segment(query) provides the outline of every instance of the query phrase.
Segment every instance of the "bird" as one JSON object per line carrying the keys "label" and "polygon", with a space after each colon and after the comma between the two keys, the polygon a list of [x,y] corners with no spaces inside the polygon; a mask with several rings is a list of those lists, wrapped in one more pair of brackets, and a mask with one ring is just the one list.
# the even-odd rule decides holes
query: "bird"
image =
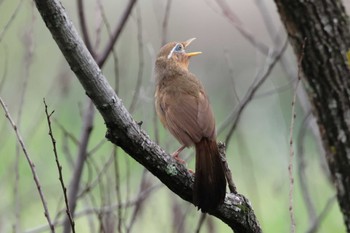
{"label": "bird", "polygon": [[156,83],[155,94],[155,110],[162,124],[180,143],[182,146],[171,155],[178,161],[183,162],[179,157],[179,153],[185,148],[195,146],[195,169],[192,199],[193,204],[204,213],[214,211],[218,206],[224,202],[226,191],[226,181],[224,169],[217,145],[216,138],[215,121],[212,109],[207,95],[201,82],[194,74],[189,71],[189,61],[191,57],[201,54],[201,52],[186,52],[185,50],[196,38],[192,38],[183,42],[171,42],[166,44],[160,49],[155,62],[155,71],[154,69]]}

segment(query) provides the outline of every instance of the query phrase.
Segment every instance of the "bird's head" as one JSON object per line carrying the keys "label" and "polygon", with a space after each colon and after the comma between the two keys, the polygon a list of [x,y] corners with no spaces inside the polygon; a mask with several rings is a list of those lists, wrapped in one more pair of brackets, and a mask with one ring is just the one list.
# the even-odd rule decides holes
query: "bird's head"
{"label": "bird's head", "polygon": [[189,62],[189,58],[193,56],[195,56],[201,54],[201,52],[190,52],[188,53],[184,50],[197,38],[192,38],[183,42],[172,42],[168,43],[161,48],[159,53],[158,55],[158,59],[161,59],[164,63],[164,61],[169,64],[172,64],[177,65],[183,68],[188,69]]}

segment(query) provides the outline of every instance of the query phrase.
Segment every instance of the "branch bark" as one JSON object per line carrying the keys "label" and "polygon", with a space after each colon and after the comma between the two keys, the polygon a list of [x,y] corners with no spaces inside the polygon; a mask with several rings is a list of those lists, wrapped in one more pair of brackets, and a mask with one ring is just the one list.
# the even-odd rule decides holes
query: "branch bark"
{"label": "branch bark", "polygon": [[304,38],[307,38],[307,43],[305,47],[305,55],[302,62],[302,69],[304,76],[303,80],[307,88],[308,94],[314,109],[314,113],[318,119],[318,123],[324,147],[325,147],[327,160],[337,192],[337,197],[344,219],[347,231],[350,232],[350,142],[350,74],[346,59],[346,53],[350,47],[350,27],[349,20],[341,1],[325,0],[304,1],[288,0],[275,0],[281,18],[288,33],[290,41],[297,56],[300,57],[300,51]]}
{"label": "branch bark", "polygon": [[[127,153],[146,168],[163,182],[166,186],[183,199],[190,202],[192,201],[192,193],[193,177],[183,165],[179,164],[168,154],[163,151],[157,144],[150,140],[150,138],[132,118],[123,105],[121,100],[115,93],[113,89],[109,84],[91,55],[84,44],[61,4],[58,0],[35,0],[38,9],[45,23],[73,71],[81,83],[87,94],[91,99],[104,119],[107,127],[107,132],[106,136],[110,141],[119,146]],[[249,201],[243,195],[237,194],[228,194],[224,203],[216,210],[210,213],[220,219],[232,228],[236,232],[262,232]]]}

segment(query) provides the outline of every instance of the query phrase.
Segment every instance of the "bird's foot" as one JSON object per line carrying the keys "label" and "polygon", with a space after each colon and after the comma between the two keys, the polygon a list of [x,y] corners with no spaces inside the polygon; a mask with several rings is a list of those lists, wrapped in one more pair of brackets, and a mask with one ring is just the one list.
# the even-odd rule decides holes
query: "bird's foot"
{"label": "bird's foot", "polygon": [[180,152],[185,148],[185,146],[181,146],[181,147],[171,154],[173,158],[177,161],[182,164],[185,164],[185,161],[179,157]]}
{"label": "bird's foot", "polygon": [[178,162],[182,164],[185,164],[185,161],[179,157],[179,153],[174,152],[172,155],[173,158]]}

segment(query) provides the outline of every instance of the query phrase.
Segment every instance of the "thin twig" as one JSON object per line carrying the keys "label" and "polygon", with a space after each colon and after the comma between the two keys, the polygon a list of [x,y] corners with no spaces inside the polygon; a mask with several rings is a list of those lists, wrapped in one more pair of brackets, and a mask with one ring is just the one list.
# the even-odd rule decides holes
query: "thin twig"
{"label": "thin twig", "polygon": [[[94,112],[94,106],[91,100],[88,100],[88,106],[84,113],[83,122],[83,128],[82,128],[80,140],[77,157],[71,182],[69,187],[68,194],[69,205],[71,209],[71,214],[74,215],[79,187],[80,182],[83,169],[87,154],[87,149],[88,143],[93,126]],[[68,218],[66,218],[64,226],[64,233],[70,233],[71,226]]]}
{"label": "thin twig", "polygon": [[[119,202],[105,206],[101,206],[100,209],[99,209],[92,207],[88,207],[84,209],[77,211],[74,216],[76,220],[77,219],[88,215],[99,213],[109,213],[115,211],[119,208],[129,208],[134,206],[138,204],[140,200],[145,198],[145,196],[147,196],[152,192],[157,190],[163,187],[161,183],[158,183],[146,189],[141,193],[137,195],[131,200],[126,202],[120,203]],[[30,229],[24,232],[25,233],[35,233],[44,232],[48,230],[50,228],[46,225],[42,225],[32,229]],[[54,224],[55,227],[61,226],[64,224],[64,220],[60,221],[55,221]],[[64,210],[59,211],[64,213]]]}
{"label": "thin twig", "polygon": [[28,153],[25,145],[21,135],[7,108],[5,103],[4,102],[0,96],[0,103],[5,113],[5,115],[12,127],[15,132],[18,141],[21,146],[23,152],[30,167],[33,177],[35,183],[44,209],[44,214],[47,220],[50,227],[50,232],[54,233],[55,231],[54,225],[52,224],[50,216],[48,210],[47,203],[41,188],[40,182],[35,170],[35,166],[30,157]]}
{"label": "thin twig", "polygon": [[186,219],[186,215],[189,211],[190,205],[186,205],[186,209],[183,208],[182,204],[180,204],[178,199],[174,198],[171,197],[173,196],[169,196],[169,198],[171,202],[172,205],[171,210],[172,226],[173,232],[182,233],[186,232],[185,231],[185,227],[184,220]]}
{"label": "thin twig", "polygon": [[95,19],[95,33],[96,37],[94,45],[94,50],[97,51],[100,45],[101,41],[102,32],[103,24],[102,14],[104,13],[102,11],[103,7],[102,0],[96,0],[97,6],[96,14],[97,19]]}
{"label": "thin twig", "polygon": [[[124,197],[125,203],[129,203],[131,200],[131,193],[132,195],[131,188],[131,175],[132,169],[131,171],[130,161],[128,157],[126,155],[124,158],[126,171],[125,174],[125,184],[126,188],[125,193],[125,199]],[[125,220],[127,217],[127,213],[128,212],[124,211],[124,217],[123,215],[124,223],[124,233],[127,229],[127,225],[125,221]],[[136,196],[139,197],[139,196],[140,195]]]}
{"label": "thin twig", "polygon": [[287,39],[284,43],[284,44],[280,50],[276,52],[271,52],[271,55],[268,56],[262,72],[259,72],[257,77],[255,79],[255,85],[251,86],[251,88],[249,89],[238,107],[238,110],[236,109],[230,114],[218,128],[219,133],[225,128],[228,123],[232,121],[232,117],[234,117],[233,123],[226,137],[225,141],[226,149],[228,148],[229,142],[238,123],[244,110],[248,104],[253,98],[258,89],[260,88],[262,84],[266,81],[274,67],[277,63],[280,58],[287,47],[288,42]]}
{"label": "thin twig", "polygon": [[4,48],[4,52],[5,54],[1,56],[4,58],[4,65],[2,73],[2,75],[0,83],[0,94],[5,82],[7,76],[8,68],[8,51],[6,45]]}
{"label": "thin twig", "polygon": [[45,112],[47,120],[49,131],[49,136],[50,136],[53,147],[53,150],[57,167],[59,175],[59,178],[63,193],[66,206],[66,213],[70,222],[71,226],[72,232],[75,233],[75,223],[72,217],[68,201],[67,192],[67,190],[64,183],[62,171],[62,166],[59,161],[58,156],[56,145],[56,140],[54,137],[51,125],[51,117],[54,112],[48,113],[48,107],[44,98],[43,102],[45,107]]}
{"label": "thin twig", "polygon": [[220,142],[219,141],[218,146],[219,152],[221,156],[221,158],[225,172],[226,179],[228,183],[229,188],[231,193],[237,194],[237,189],[233,181],[232,174],[231,170],[230,170],[227,162],[226,155],[225,150],[226,152],[226,147],[224,143]]}
{"label": "thin twig", "polygon": [[94,51],[92,47],[90,37],[88,31],[85,15],[84,4],[84,0],[77,0],[77,5],[80,27],[81,27],[82,35],[84,41],[88,49],[93,56],[94,58]]}
{"label": "thin twig", "polygon": [[[84,189],[81,190],[77,197],[80,198],[86,194],[87,193],[94,189],[95,186],[102,182],[102,176],[106,174],[109,168],[112,165],[112,161],[114,160],[114,155],[112,154],[104,163],[102,166],[102,169],[95,169],[96,171],[96,178],[93,179],[95,180],[90,180],[84,188]],[[92,156],[89,156],[90,159],[92,159]],[[91,179],[93,178],[92,176]]]}
{"label": "thin twig", "polygon": [[[20,92],[20,98],[18,106],[17,119],[16,124],[19,129],[21,127],[22,117],[23,110],[26,98],[25,97],[27,92],[28,86],[28,81],[30,77],[30,68],[32,64],[33,60],[34,51],[33,34],[33,27],[35,22],[35,18],[34,13],[35,7],[32,7],[32,15],[30,23],[27,30],[25,30],[23,35],[21,39],[25,49],[24,56],[22,61],[23,65],[23,81]],[[16,233],[19,229],[20,207],[21,203],[19,195],[19,184],[20,176],[19,172],[20,146],[19,144],[16,144],[16,156],[14,168],[15,176],[14,194],[16,222],[14,227]]]}
{"label": "thin twig", "polygon": [[89,156],[95,153],[101,148],[102,148],[103,144],[104,146],[106,142],[109,142],[104,138],[101,140],[87,152]]}
{"label": "thin twig", "polygon": [[[116,94],[119,94],[119,61],[116,49],[115,48],[115,44],[113,44],[112,48],[112,52],[114,64],[114,81],[115,79],[114,88]],[[112,40],[112,31],[106,15],[105,12],[104,8],[102,4],[99,5],[100,12],[103,22],[105,26],[110,40]]]}
{"label": "thin twig", "polygon": [[142,25],[141,13],[139,7],[136,7],[137,19],[137,30],[138,50],[138,57],[139,61],[138,68],[138,75],[133,97],[129,108],[129,112],[132,114],[134,111],[137,105],[137,103],[139,99],[139,95],[142,84],[142,79],[144,67],[144,59],[143,46]]}
{"label": "thin twig", "polygon": [[308,230],[307,229],[306,233],[316,233],[318,230],[323,220],[329,212],[331,207],[336,203],[337,198],[335,194],[334,196],[330,197],[327,202],[325,206],[319,215],[315,220]]}
{"label": "thin twig", "polygon": [[98,56],[96,60],[98,65],[101,67],[103,66],[108,57],[111,52],[114,45],[118,39],[126,23],[133,8],[133,7],[137,0],[129,0],[128,4],[120,20],[118,25],[112,35],[105,48],[100,56]]}
{"label": "thin twig", "polygon": [[1,44],[2,40],[4,37],[9,28],[16,17],[20,9],[23,4],[23,0],[20,0],[14,11],[5,25],[0,33],[0,42]]}
{"label": "thin twig", "polygon": [[290,147],[288,171],[289,173],[289,211],[291,223],[291,227],[290,232],[293,233],[295,232],[296,223],[295,222],[295,215],[293,205],[293,194],[294,186],[293,165],[294,156],[293,139],[293,135],[294,123],[296,116],[295,110],[297,91],[299,83],[301,79],[301,64],[304,54],[305,45],[306,41],[306,37],[303,42],[301,54],[298,63],[298,80],[295,87],[292,103],[292,107],[290,129],[289,141]]}
{"label": "thin twig", "polygon": [[[134,208],[130,222],[128,226],[127,227],[126,233],[132,232],[131,231],[132,227],[133,227],[137,217],[140,212],[144,202],[149,195],[148,195],[141,198],[139,199]],[[147,178],[147,169],[144,169],[143,172],[142,178],[140,183],[139,190],[138,194],[140,195],[142,192],[150,186],[150,183],[148,179]]]}
{"label": "thin twig", "polygon": [[171,4],[172,0],[167,0],[165,9],[164,16],[162,24],[162,37],[161,44],[164,45],[167,43],[167,39],[168,23],[170,14]]}
{"label": "thin twig", "polygon": [[304,142],[306,134],[309,128],[310,117],[311,115],[311,111],[308,112],[304,118],[301,125],[299,133],[297,139],[297,157],[298,165],[297,167],[300,186],[302,197],[303,198],[308,215],[310,226],[314,223],[316,218],[317,218],[315,204],[314,206],[312,195],[311,197],[310,191],[308,185],[308,180],[305,172],[306,166],[305,155],[304,146]]}
{"label": "thin twig", "polygon": [[204,221],[206,217],[206,214],[204,213],[202,213],[198,222],[195,232],[198,233],[200,232],[201,228],[203,225]]}
{"label": "thin twig", "polygon": [[54,121],[64,134],[76,145],[80,144],[79,143],[79,140],[70,132],[56,119],[54,117]]}
{"label": "thin twig", "polygon": [[[117,146],[114,146],[113,148],[114,154],[113,159],[114,157],[114,164],[115,182],[115,188],[117,200],[118,203],[121,203],[122,201],[120,189],[120,175],[119,162]],[[122,217],[122,209],[120,205],[117,210],[118,215],[117,219],[117,228],[119,233],[122,233],[122,222],[123,224]]]}
{"label": "thin twig", "polygon": [[240,102],[240,99],[237,92],[235,83],[233,67],[232,68],[232,63],[230,59],[230,57],[228,51],[225,50],[224,52],[224,56],[228,69],[232,83],[232,87],[233,93],[238,103]]}
{"label": "thin twig", "polygon": [[263,54],[266,55],[269,53],[269,47],[260,41],[258,41],[254,35],[249,31],[245,28],[237,16],[230,8],[228,4],[227,4],[225,0],[216,0],[216,2],[221,9],[222,13],[225,17],[227,19],[231,22],[236,29],[240,32],[242,36],[248,40],[248,42],[249,42]]}

